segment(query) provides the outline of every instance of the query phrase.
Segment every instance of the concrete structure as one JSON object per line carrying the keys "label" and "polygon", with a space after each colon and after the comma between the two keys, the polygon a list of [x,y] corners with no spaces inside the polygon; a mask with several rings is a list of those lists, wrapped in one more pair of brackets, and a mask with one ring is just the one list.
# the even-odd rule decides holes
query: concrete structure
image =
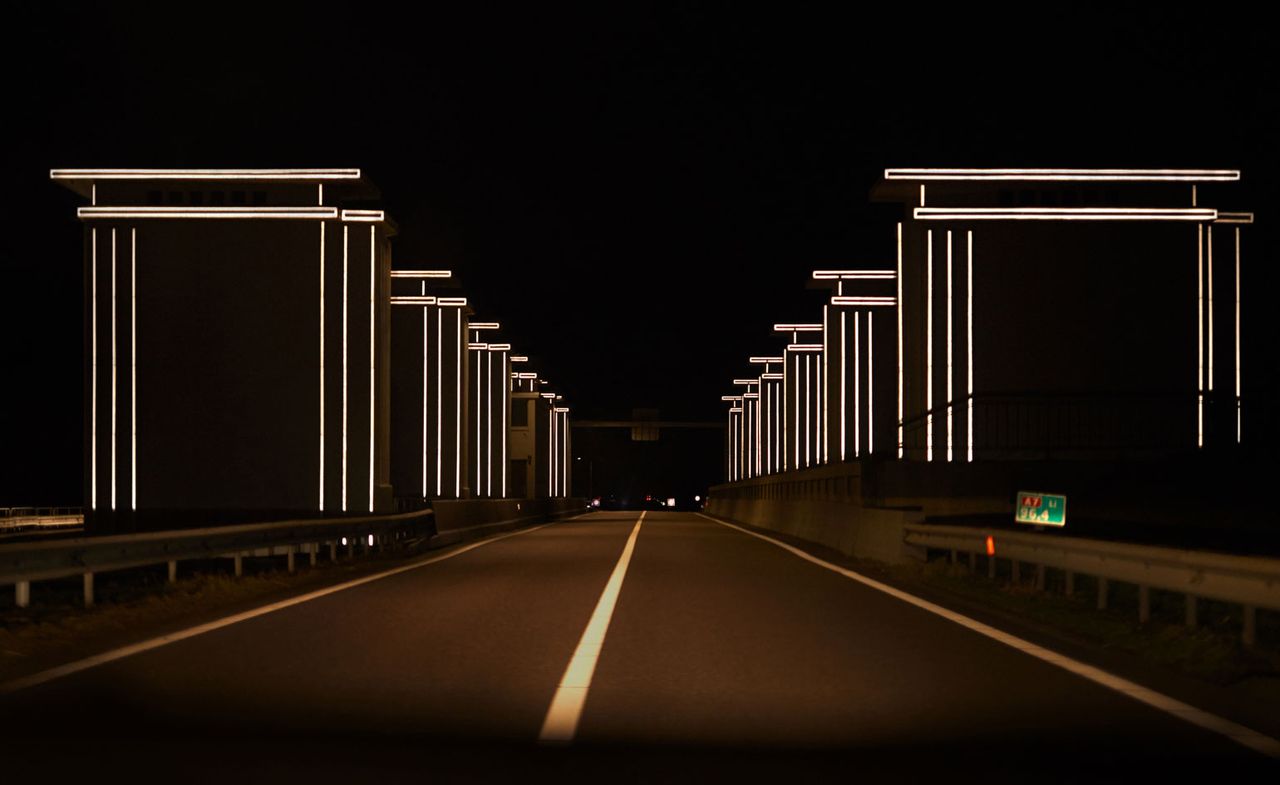
{"label": "concrete structure", "polygon": [[85,524],[95,533],[318,514],[383,512],[391,508],[388,392],[390,225],[381,211],[367,208],[378,193],[356,169],[268,170],[79,170],[52,170],[51,177],[89,201],[77,211],[85,227]]}
{"label": "concrete structure", "polygon": [[473,482],[471,496],[478,498],[506,498],[509,484],[508,472],[509,438],[508,415],[510,408],[510,361],[511,345],[507,343],[490,343],[478,340],[484,331],[498,328],[498,323],[472,322],[468,328],[473,339],[468,344],[469,369],[468,376],[469,404],[472,412],[467,421],[467,440],[473,457],[471,464]]}
{"label": "concrete structure", "polygon": [[[568,498],[572,474],[569,408],[558,405],[558,395],[544,390],[536,372],[521,370],[509,374],[511,386],[510,399],[511,412],[509,474],[512,494],[533,498]],[[523,360],[527,358],[516,356],[512,360]]]}

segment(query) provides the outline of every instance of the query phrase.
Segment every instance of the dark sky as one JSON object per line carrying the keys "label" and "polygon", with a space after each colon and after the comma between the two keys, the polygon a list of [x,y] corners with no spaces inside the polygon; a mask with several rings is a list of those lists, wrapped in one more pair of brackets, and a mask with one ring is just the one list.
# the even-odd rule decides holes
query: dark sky
{"label": "dark sky", "polygon": [[51,10],[10,18],[4,34],[6,229],[0,242],[0,387],[4,392],[0,439],[5,455],[0,504],[78,502],[81,425],[81,237],[71,196],[47,181],[50,167],[359,166],[382,188],[385,206],[402,227],[394,252],[397,264],[455,268],[482,318],[500,319],[516,347],[529,353],[582,417],[624,415],[639,405],[679,418],[719,419],[729,379],[746,371],[745,356],[776,349],[771,322],[814,319],[819,295],[803,286],[813,267],[891,260],[893,223],[866,196],[884,167],[917,165],[1238,167],[1244,170],[1239,206],[1260,213],[1254,260],[1275,257],[1266,215],[1274,215],[1278,94],[1268,29],[1239,15],[1174,11],[1097,15],[1059,4],[1059,16],[938,16],[914,3],[895,16],[765,14],[746,15],[743,4],[708,4],[691,11],[597,3],[597,10],[443,11],[424,4],[413,16],[348,2],[341,11],[310,5],[288,12],[216,5]]}

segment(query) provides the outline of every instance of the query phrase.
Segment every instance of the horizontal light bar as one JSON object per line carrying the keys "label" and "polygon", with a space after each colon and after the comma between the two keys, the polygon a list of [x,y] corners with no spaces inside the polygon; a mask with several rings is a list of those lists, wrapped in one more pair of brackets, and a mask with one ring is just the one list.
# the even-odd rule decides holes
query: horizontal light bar
{"label": "horizontal light bar", "polygon": [[761,379],[765,381],[774,381],[781,380],[785,378],[783,373],[766,373],[761,375]]}
{"label": "horizontal light bar", "polygon": [[822,344],[788,344],[787,350],[795,352],[820,352],[824,349]]}
{"label": "horizontal light bar", "polygon": [[381,222],[385,220],[385,215],[383,210],[367,210],[361,209],[345,210],[341,210],[341,220],[349,222]]}
{"label": "horizontal light bar", "polygon": [[745,393],[743,396],[744,399],[759,399],[760,396],[759,393]]}
{"label": "horizontal light bar", "polygon": [[562,400],[563,396],[559,394],[556,394],[554,397],[555,400]]}
{"label": "horizontal light bar", "polygon": [[812,273],[813,280],[894,280],[896,276],[896,270],[819,270]]}
{"label": "horizontal light bar", "polygon": [[731,407],[729,410],[730,413],[741,413],[743,412],[743,408],[741,407]]}
{"label": "horizontal light bar", "polygon": [[734,379],[732,384],[739,385],[750,385],[758,383],[758,379]]}
{"label": "horizontal light bar", "polygon": [[500,329],[500,324],[497,322],[470,322],[468,325],[469,329],[478,330],[495,330]]}
{"label": "horizontal light bar", "polygon": [[545,392],[540,394],[541,398],[553,399],[557,396],[553,393]]}
{"label": "horizontal light bar", "polygon": [[537,378],[537,374],[533,372],[522,372],[514,374],[513,373],[513,377],[524,380],[529,380]]}
{"label": "horizontal light bar", "polygon": [[749,358],[749,362],[753,364],[760,364],[779,363],[784,362],[784,357],[778,357],[754,356]]}
{"label": "horizontal light bar", "polygon": [[50,178],[56,180],[274,180],[297,180],[306,181],[329,180],[352,180],[361,178],[361,169],[51,169]]}
{"label": "horizontal light bar", "polygon": [[471,350],[485,350],[489,349],[489,343],[468,343],[467,348]]}
{"label": "horizontal light bar", "polygon": [[567,413],[571,410],[567,407],[555,407],[554,410],[557,413]]}
{"label": "horizontal light bar", "polygon": [[528,362],[529,357],[525,356],[516,356],[514,355],[509,358],[510,362],[514,363],[521,362],[519,363]]}
{"label": "horizontal light bar", "polygon": [[304,219],[319,220],[334,219],[338,217],[338,209],[332,207],[102,207],[89,206],[76,209],[78,217],[85,220],[94,219],[244,219]]}
{"label": "horizontal light bar", "polygon": [[411,278],[415,279],[426,278],[452,278],[452,272],[447,270],[393,270],[389,273],[391,278]]}
{"label": "horizontal light bar", "polygon": [[1217,210],[1209,208],[980,208],[915,207],[912,213],[917,220],[960,220],[964,221],[991,220],[1126,221],[1214,221],[1217,217]]}
{"label": "horizontal light bar", "polygon": [[1254,213],[1250,212],[1220,212],[1218,214],[1217,223],[1234,224],[1252,224],[1254,221]]}
{"label": "horizontal light bar", "polygon": [[467,306],[467,298],[463,297],[437,297],[437,305],[444,306]]}
{"label": "horizontal light bar", "polygon": [[1001,180],[1024,181],[1119,181],[1142,182],[1181,181],[1236,181],[1240,179],[1240,170],[1212,169],[977,169],[954,168],[902,168],[884,170],[885,180]]}
{"label": "horizontal light bar", "polygon": [[495,351],[510,351],[512,345],[508,343],[490,343],[489,346],[490,350]]}
{"label": "horizontal light bar", "polygon": [[740,395],[722,395],[721,400],[726,402],[735,401],[741,401],[744,397]]}
{"label": "horizontal light bar", "polygon": [[834,296],[830,298],[830,305],[847,306],[892,306],[896,305],[896,297],[892,296]]}
{"label": "horizontal light bar", "polygon": [[774,331],[788,332],[807,331],[819,331],[823,330],[823,324],[775,324],[773,327]]}
{"label": "horizontal light bar", "polygon": [[432,296],[393,296],[389,299],[392,305],[432,305],[436,303],[436,297]]}

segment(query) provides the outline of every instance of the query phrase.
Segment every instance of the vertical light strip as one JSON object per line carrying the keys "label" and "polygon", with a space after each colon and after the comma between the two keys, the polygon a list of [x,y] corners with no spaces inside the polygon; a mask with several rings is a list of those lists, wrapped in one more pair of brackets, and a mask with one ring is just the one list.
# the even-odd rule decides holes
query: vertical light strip
{"label": "vertical light strip", "polygon": [[375,380],[376,372],[376,347],[375,343],[376,329],[376,274],[377,260],[375,252],[376,240],[376,227],[371,225],[369,240],[370,276],[369,315],[370,319],[369,346],[370,351],[369,368],[369,445],[368,512],[374,512],[375,450],[375,440],[376,426],[375,422],[376,396]]}
{"label": "vertical light strip", "polygon": [[953,279],[952,231],[948,230],[946,235],[947,249],[947,300],[946,304],[947,318],[946,334],[947,348],[946,365],[947,437],[946,460],[950,463],[953,459],[953,443],[954,439],[953,412]]}
{"label": "vertical light strip", "polygon": [[[774,415],[775,429],[780,429],[785,426],[785,414],[782,402],[785,398],[785,387],[782,388],[784,394],[782,398],[778,396],[776,387],[771,396],[775,406]],[[780,464],[785,465],[785,441],[775,441],[774,452],[774,468],[776,472]]]}
{"label": "vertical light strip", "polygon": [[761,432],[762,419],[763,415],[762,410],[763,397],[764,393],[763,384],[758,381],[757,386],[758,397],[755,402],[755,461],[754,472],[756,476],[760,476],[762,472],[762,445],[764,442]]}
{"label": "vertical light strip", "polygon": [[476,451],[474,456],[476,476],[476,482],[472,494],[478,498],[481,494],[481,463],[479,454],[481,445],[481,382],[480,353],[477,349],[475,360],[475,374],[476,404],[475,408],[476,428]]}
{"label": "vertical light strip", "polygon": [[323,193],[323,183],[318,183],[317,205],[323,205],[324,196]]}
{"label": "vertical light strip", "polygon": [[343,300],[342,323],[342,447],[341,482],[341,511],[345,513],[347,509],[348,408],[348,326],[349,292],[348,278],[349,266],[349,227],[343,225]]}
{"label": "vertical light strip", "polygon": [[789,366],[785,349],[783,355],[783,373],[780,418],[781,441],[779,446],[781,467],[784,472],[788,467],[788,442],[790,413],[789,400],[792,396],[790,389]]}
{"label": "vertical light strip", "polygon": [[[430,306],[423,305],[422,310],[422,498],[426,498],[426,421],[428,414],[426,407],[429,392],[428,381],[428,374],[426,370],[430,364],[428,348],[430,345],[427,326],[431,315]],[[422,293],[426,293],[426,281],[422,285]]]}
{"label": "vertical light strip", "polygon": [[927,254],[926,258],[927,274],[926,329],[926,366],[927,370],[926,389],[926,456],[928,461],[933,461],[933,307],[933,261],[932,230],[927,230]]}
{"label": "vertical light strip", "polygon": [[[428,476],[427,472],[428,460],[428,425],[429,377],[428,373],[429,361],[429,332],[428,328],[429,320],[429,306],[424,305],[422,309],[423,324],[422,331],[423,345],[422,392],[423,398],[422,417],[422,496],[426,499]],[[425,281],[422,287],[425,293]]]}
{"label": "vertical light strip", "polygon": [[726,471],[727,481],[732,482],[735,480],[733,468],[734,456],[734,443],[733,438],[734,434],[733,415],[731,410],[727,412],[728,420],[727,434],[726,455]]}
{"label": "vertical light strip", "polygon": [[114,512],[117,507],[117,342],[117,244],[116,229],[112,228],[111,301],[111,366],[112,370],[111,383],[111,508]]}
{"label": "vertical light strip", "polygon": [[854,417],[854,457],[860,457],[861,451],[861,363],[860,355],[861,345],[861,311],[855,311],[854,348],[854,401],[853,405]]}
{"label": "vertical light strip", "polygon": [[[801,466],[800,461],[800,432],[801,428],[799,399],[800,393],[800,353],[794,353],[795,360],[794,371],[794,381],[793,402],[795,411],[794,458],[793,468],[798,470]],[[788,413],[788,420],[791,416],[790,411]]]}
{"label": "vertical light strip", "polygon": [[967,233],[967,282],[966,286],[967,308],[967,352],[966,359],[967,381],[967,424],[966,428],[967,462],[973,462],[974,439],[973,434],[974,395],[973,372],[973,233],[970,229]]}
{"label": "vertical light strip", "polygon": [[867,346],[868,350],[867,371],[868,427],[867,433],[868,439],[868,455],[872,454],[874,450],[874,427],[875,423],[874,416],[874,384],[873,373],[874,369],[873,354],[874,349],[873,330],[872,326],[873,322],[874,311],[868,311]]}
{"label": "vertical light strip", "polygon": [[131,416],[131,510],[137,511],[137,410],[136,403],[137,381],[136,344],[136,228],[131,228],[131,349],[130,353],[131,367]]}
{"label": "vertical light strip", "polygon": [[822,463],[829,463],[829,396],[827,392],[827,385],[829,385],[829,325],[829,305],[823,305],[823,337],[822,360],[818,385],[818,390],[821,397],[820,420],[819,430],[821,434],[822,454]]}
{"label": "vertical light strip", "polygon": [[842,308],[840,314],[841,359],[840,364],[840,456],[842,461],[847,460],[847,435],[846,422],[847,392],[846,388],[847,378],[847,310]]}
{"label": "vertical light strip", "polygon": [[812,361],[810,353],[805,353],[805,382],[804,389],[805,411],[805,457],[804,464],[808,468],[812,462],[813,447],[812,440]]}
{"label": "vertical light strip", "polygon": [[319,288],[319,448],[318,511],[324,512],[325,470],[325,221],[320,221]]}
{"label": "vertical light strip", "polygon": [[91,481],[90,508],[96,511],[97,469],[97,394],[98,390],[97,377],[97,295],[96,291],[97,275],[97,245],[96,227],[91,229],[91,424]]}
{"label": "vertical light strip", "polygon": [[[761,386],[765,408],[764,413],[765,430],[764,469],[766,474],[773,474],[773,456],[774,442],[773,433],[774,423],[772,415],[773,411],[772,397],[773,391],[771,383],[762,380]],[[768,365],[766,365],[766,374],[768,371]]]}
{"label": "vertical light strip", "polygon": [[562,426],[561,447],[562,473],[562,497],[567,498],[568,494],[568,481],[569,475],[568,468],[569,464],[568,459],[569,455],[568,450],[568,412],[561,413]]}
{"label": "vertical light strip", "polygon": [[1198,341],[1197,348],[1197,448],[1203,447],[1204,442],[1203,433],[1204,352],[1204,338],[1203,245],[1203,225],[1197,224],[1197,285],[1198,289],[1197,312]]}
{"label": "vertical light strip", "polygon": [[897,222],[897,267],[896,272],[897,296],[895,308],[897,319],[897,456],[901,460],[904,456],[904,364],[903,327],[903,281],[902,258],[902,222]]}
{"label": "vertical light strip", "polygon": [[815,440],[813,454],[813,460],[815,464],[825,463],[825,440],[826,431],[824,414],[825,402],[825,383],[822,363],[815,358],[814,362],[815,382],[814,392],[815,398]]}
{"label": "vertical light strip", "polygon": [[1208,315],[1207,320],[1208,353],[1207,376],[1207,388],[1211,393],[1214,389],[1214,286],[1213,263],[1213,248],[1212,225],[1209,225],[1206,230]]}
{"label": "vertical light strip", "polygon": [[456,319],[455,342],[456,347],[455,360],[455,421],[455,498],[461,498],[461,474],[462,470],[461,457],[461,440],[463,424],[461,420],[462,387],[461,366],[462,353],[466,340],[461,327],[462,310],[460,306],[456,310]]}
{"label": "vertical light strip", "polygon": [[442,496],[442,449],[443,439],[442,420],[443,398],[442,354],[443,350],[443,337],[442,324],[443,310],[438,305],[436,309],[437,317],[437,350],[436,354],[437,364],[437,372],[435,380],[437,404],[436,409],[437,418],[435,434],[436,456],[436,497]]}
{"label": "vertical light strip", "polygon": [[486,431],[486,495],[492,498],[492,419],[493,397],[492,351],[486,351],[486,395],[487,399],[486,414],[487,418]]}
{"label": "vertical light strip", "polygon": [[1235,350],[1235,389],[1237,421],[1237,444],[1242,444],[1242,435],[1241,410],[1242,406],[1241,395],[1241,304],[1240,265],[1240,229],[1237,225],[1235,229],[1235,336],[1234,344]]}
{"label": "vertical light strip", "polygon": [[500,439],[502,448],[501,455],[501,498],[507,498],[507,466],[508,462],[507,451],[508,432],[507,421],[507,411],[510,405],[509,384],[506,380],[510,379],[507,358],[507,352],[503,351],[501,355],[501,377],[503,384],[501,427]]}

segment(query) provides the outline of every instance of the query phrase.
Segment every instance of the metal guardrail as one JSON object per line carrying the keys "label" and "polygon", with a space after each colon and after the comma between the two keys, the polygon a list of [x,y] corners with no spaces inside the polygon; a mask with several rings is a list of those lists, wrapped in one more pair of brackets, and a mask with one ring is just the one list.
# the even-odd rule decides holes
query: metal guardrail
{"label": "metal guardrail", "polygon": [[[1064,571],[1066,594],[1073,592],[1075,575],[1082,574],[1098,577],[1098,609],[1106,609],[1109,581],[1119,581],[1139,586],[1139,622],[1147,622],[1150,616],[1150,588],[1182,593],[1186,596],[1186,625],[1196,625],[1198,598],[1205,598],[1243,606],[1243,643],[1253,645],[1256,641],[1256,608],[1280,610],[1280,559],[1187,550],[1167,547],[1076,538],[1044,533],[925,524],[906,524],[905,541],[910,545],[951,552],[953,561],[957,553],[968,553],[971,569],[979,556],[987,558],[988,576],[994,578],[996,559],[1010,559],[1016,581],[1020,562],[1036,566],[1036,588],[1044,589],[1045,567]],[[993,554],[988,556],[989,537]]]}
{"label": "metal guardrail", "polygon": [[168,563],[170,581],[175,580],[177,561],[229,556],[235,560],[236,575],[241,574],[241,557],[262,552],[287,555],[289,570],[293,569],[298,546],[305,545],[313,565],[321,542],[329,544],[330,558],[335,558],[337,542],[345,537],[350,550],[359,539],[371,536],[376,544],[418,532],[421,525],[433,517],[430,509],[395,515],[383,515],[329,519],[293,520],[280,522],[59,540],[51,542],[0,544],[0,584],[14,584],[16,604],[25,608],[29,603],[31,582],[83,575],[85,604],[93,605],[93,577],[95,573]]}

